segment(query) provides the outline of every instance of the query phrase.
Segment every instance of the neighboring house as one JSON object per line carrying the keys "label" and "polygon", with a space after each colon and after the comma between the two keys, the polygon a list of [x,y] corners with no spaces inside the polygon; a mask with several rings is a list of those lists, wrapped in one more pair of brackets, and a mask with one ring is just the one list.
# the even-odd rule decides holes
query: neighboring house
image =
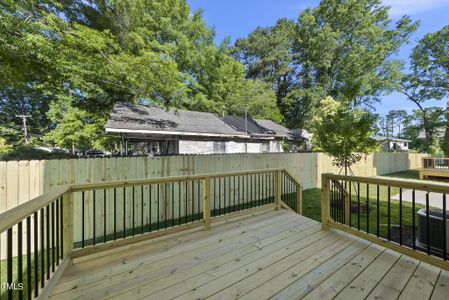
{"label": "neighboring house", "polygon": [[403,139],[394,137],[378,136],[373,136],[372,138],[377,141],[381,144],[381,150],[384,151],[409,151],[409,145],[411,141],[412,140]]}
{"label": "neighboring house", "polygon": [[[125,103],[120,103],[115,105],[111,114],[105,126],[106,133],[122,137],[122,153],[138,155],[152,154],[156,155],[189,154],[242,153],[283,152],[282,143],[290,141],[300,141],[300,137],[292,135],[290,130],[269,120],[255,120],[250,117],[246,118],[234,116],[226,116],[222,118],[212,113],[169,109],[153,106],[147,106]],[[269,128],[260,124],[265,123]]]}

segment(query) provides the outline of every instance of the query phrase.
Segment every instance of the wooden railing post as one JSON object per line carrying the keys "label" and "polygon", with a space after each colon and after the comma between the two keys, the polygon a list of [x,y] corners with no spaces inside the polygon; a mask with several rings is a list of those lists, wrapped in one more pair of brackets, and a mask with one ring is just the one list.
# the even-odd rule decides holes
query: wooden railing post
{"label": "wooden railing post", "polygon": [[203,214],[204,230],[209,230],[211,226],[210,211],[210,177],[206,177],[206,178],[202,180],[203,191],[202,196],[203,194]]}
{"label": "wooden railing post", "polygon": [[298,214],[302,214],[302,188],[300,184],[296,184],[296,202],[297,212]]}
{"label": "wooden railing post", "polygon": [[72,253],[73,247],[73,204],[72,206],[73,200],[73,196],[70,190],[63,195],[63,228],[63,253],[64,257],[70,257]]}
{"label": "wooden railing post", "polygon": [[281,209],[281,172],[282,171],[279,170],[275,171],[275,183],[274,187],[275,197],[275,210],[277,210]]}
{"label": "wooden railing post", "polygon": [[324,172],[321,176],[321,217],[322,229],[324,230],[328,230],[329,228],[329,215],[330,197],[330,193],[329,178],[326,173],[325,175]]}

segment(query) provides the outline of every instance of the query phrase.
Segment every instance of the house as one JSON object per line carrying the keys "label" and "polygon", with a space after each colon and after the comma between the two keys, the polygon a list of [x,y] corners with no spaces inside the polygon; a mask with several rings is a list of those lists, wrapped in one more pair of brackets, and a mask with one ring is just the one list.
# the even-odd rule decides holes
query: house
{"label": "house", "polygon": [[306,139],[297,134],[295,135],[288,129],[270,120],[255,120],[250,117],[228,116],[220,117],[213,113],[184,110],[166,109],[166,108],[125,103],[117,103],[114,108],[105,126],[106,133],[111,135],[120,136],[122,141],[121,152],[128,155],[152,155],[198,154],[283,152],[282,144],[286,142],[298,142]]}
{"label": "house", "polygon": [[409,145],[411,141],[412,140],[403,139],[395,137],[377,136],[373,136],[372,138],[377,141],[381,144],[381,150],[384,151],[409,151]]}

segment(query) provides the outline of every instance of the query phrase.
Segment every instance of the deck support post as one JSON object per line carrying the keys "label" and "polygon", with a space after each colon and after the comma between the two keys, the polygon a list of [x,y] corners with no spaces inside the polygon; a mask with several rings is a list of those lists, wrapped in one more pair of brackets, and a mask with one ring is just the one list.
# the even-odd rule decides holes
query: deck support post
{"label": "deck support post", "polygon": [[70,191],[63,194],[62,204],[63,206],[63,257],[71,257],[73,248],[73,195]]}
{"label": "deck support post", "polygon": [[329,177],[324,172],[321,176],[321,217],[322,229],[325,230],[329,230],[329,212],[330,200]]}
{"label": "deck support post", "polygon": [[275,210],[280,210],[281,208],[281,172],[282,171],[279,170],[275,171],[275,183],[274,187],[275,197]]}
{"label": "deck support post", "polygon": [[203,198],[202,196],[203,208],[203,216],[204,230],[209,230],[211,226],[210,211],[210,177],[206,177],[206,178],[202,180],[203,194],[202,192]]}

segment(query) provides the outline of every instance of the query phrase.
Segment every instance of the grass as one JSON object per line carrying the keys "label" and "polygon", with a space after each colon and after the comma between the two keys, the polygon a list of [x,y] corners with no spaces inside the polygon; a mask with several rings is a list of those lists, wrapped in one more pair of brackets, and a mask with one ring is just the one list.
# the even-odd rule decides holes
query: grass
{"label": "grass", "polygon": [[[26,267],[27,257],[26,255],[23,255],[22,261],[23,265],[22,275],[23,291],[23,298],[26,299],[27,292],[28,288],[34,289],[35,274],[34,273],[34,253],[31,256],[31,263],[32,269],[31,276],[31,280],[30,285],[27,281]],[[7,260],[5,259],[0,261],[0,283],[7,283]],[[18,258],[14,256],[12,260],[13,272],[13,283],[18,284]],[[41,256],[41,250],[38,253],[38,273],[39,289],[41,285],[40,278],[41,280],[41,263],[42,265]],[[6,287],[2,286],[0,292],[0,299],[7,299],[7,291]],[[47,272],[46,251],[44,251],[44,258],[45,279],[46,281]],[[13,289],[13,299],[19,299],[19,291]],[[50,256],[50,271],[51,269],[51,254]],[[55,271],[57,267],[58,267],[55,262]]]}
{"label": "grass", "polygon": [[[360,186],[360,204],[365,205],[368,203],[370,209],[368,214],[366,211],[360,212],[360,217],[355,211],[351,215],[351,222],[352,226],[361,230],[366,231],[369,223],[369,232],[377,234],[377,214],[379,210],[379,235],[383,237],[388,237],[388,191],[387,187],[379,187],[379,209],[377,207],[377,191],[375,187],[370,187],[369,191],[369,203],[368,200],[366,186]],[[303,191],[303,215],[317,221],[321,221],[321,190],[316,188]],[[402,207],[402,227],[412,227],[413,221],[412,204],[403,200]],[[391,200],[390,211],[390,227],[399,226],[400,204],[398,200]],[[353,187],[352,194],[352,203],[357,203],[357,195]],[[400,192],[398,188],[390,188],[390,195],[392,196]],[[418,210],[425,206],[416,203],[415,210],[415,215]]]}

